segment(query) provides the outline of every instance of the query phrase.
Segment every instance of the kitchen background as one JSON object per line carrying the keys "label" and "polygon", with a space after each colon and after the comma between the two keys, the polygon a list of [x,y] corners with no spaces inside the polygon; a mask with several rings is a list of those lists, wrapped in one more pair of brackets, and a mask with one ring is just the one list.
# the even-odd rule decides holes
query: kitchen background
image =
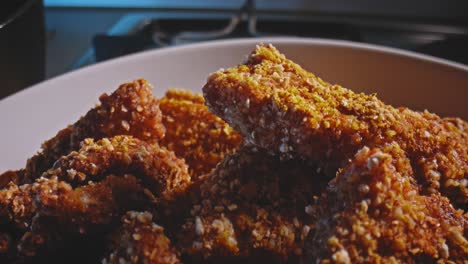
{"label": "kitchen background", "polygon": [[214,0],[191,1],[181,0],[44,0],[45,42],[45,64],[43,78],[50,78],[96,62],[142,50],[222,38],[266,36],[293,36],[341,39],[388,46],[421,52],[463,63],[468,65],[468,0],[394,0],[390,1],[378,0],[301,0],[288,1],[272,0],[230,0],[226,1]]}

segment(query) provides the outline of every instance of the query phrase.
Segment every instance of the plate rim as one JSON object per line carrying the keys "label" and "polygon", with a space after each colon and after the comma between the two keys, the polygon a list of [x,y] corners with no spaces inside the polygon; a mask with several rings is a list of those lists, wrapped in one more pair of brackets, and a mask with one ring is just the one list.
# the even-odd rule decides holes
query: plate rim
{"label": "plate rim", "polygon": [[89,72],[96,71],[102,68],[106,68],[110,65],[124,63],[131,60],[137,60],[143,57],[149,56],[154,56],[160,53],[165,53],[178,52],[182,50],[204,48],[214,46],[218,47],[223,45],[248,44],[256,44],[274,42],[280,44],[285,44],[289,43],[294,44],[325,45],[329,46],[349,48],[359,50],[364,50],[398,56],[436,64],[459,70],[464,71],[468,74],[468,66],[460,63],[412,51],[379,45],[342,40],[336,40],[320,38],[286,37],[264,37],[260,38],[240,38],[220,40],[213,40],[197,43],[166,47],[133,53],[83,67],[51,78],[31,86],[25,88],[17,92],[0,99],[0,106],[19,100],[23,97],[27,97],[33,90],[37,93],[37,89],[47,89],[49,83],[64,81],[69,78],[80,75],[84,75]]}

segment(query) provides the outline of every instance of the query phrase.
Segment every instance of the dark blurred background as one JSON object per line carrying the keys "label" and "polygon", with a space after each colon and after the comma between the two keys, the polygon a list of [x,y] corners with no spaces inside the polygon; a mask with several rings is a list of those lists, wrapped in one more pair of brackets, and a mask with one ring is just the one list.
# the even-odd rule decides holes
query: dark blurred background
{"label": "dark blurred background", "polygon": [[217,0],[194,1],[182,0],[42,0],[2,0],[6,5],[0,8],[0,79],[1,83],[0,98],[32,84],[96,62],[148,49],[210,40],[241,37],[294,36],[339,39],[382,45],[416,51],[462,63],[468,65],[468,0],[397,0],[387,1],[365,0],[297,0],[293,1],[263,0],[252,1],[238,0],[223,1]]}

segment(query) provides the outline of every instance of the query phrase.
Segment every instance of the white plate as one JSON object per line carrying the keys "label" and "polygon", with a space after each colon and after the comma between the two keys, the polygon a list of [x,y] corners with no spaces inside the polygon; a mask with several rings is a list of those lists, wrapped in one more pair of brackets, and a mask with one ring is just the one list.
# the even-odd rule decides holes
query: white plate
{"label": "white plate", "polygon": [[0,101],[0,172],[24,166],[25,160],[39,150],[41,142],[53,136],[58,130],[75,121],[96,103],[99,95],[104,92],[110,92],[123,82],[142,77],[148,79],[153,85],[157,96],[163,95],[166,89],[172,87],[188,89],[200,92],[208,74],[222,67],[226,68],[240,63],[258,42],[272,43],[290,58],[324,79],[358,91],[377,92],[380,98],[395,105],[405,105],[418,109],[427,109],[443,115],[455,115],[467,118],[468,110],[465,106],[468,83],[468,67],[463,65],[399,50],[350,42],[315,39],[285,38],[272,38],[270,39],[242,39],[210,42],[149,51],[112,60],[82,69],[41,83]]}

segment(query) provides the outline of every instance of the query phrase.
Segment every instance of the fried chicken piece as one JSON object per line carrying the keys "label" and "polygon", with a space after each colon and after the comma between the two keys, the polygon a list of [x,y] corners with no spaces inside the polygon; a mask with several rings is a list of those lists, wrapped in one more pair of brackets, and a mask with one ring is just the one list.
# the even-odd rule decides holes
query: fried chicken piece
{"label": "fried chicken piece", "polygon": [[19,183],[23,181],[24,174],[24,170],[19,170],[15,171],[13,170],[9,170],[0,174],[0,188],[4,188],[11,182],[15,183]]}
{"label": "fried chicken piece", "polygon": [[109,174],[119,174],[128,173],[138,176],[144,183],[146,188],[150,189],[155,196],[164,200],[172,200],[176,196],[182,194],[190,183],[191,179],[188,173],[187,166],[183,160],[176,157],[174,153],[160,146],[156,143],[151,143],[129,136],[116,136],[111,138],[104,138],[95,142],[93,139],[86,139],[78,151],[74,151],[56,161],[54,167],[43,174],[43,177],[49,178],[55,176],[64,181],[72,183],[74,185],[85,183],[90,180],[94,181],[99,180]]}
{"label": "fried chicken piece", "polygon": [[170,264],[181,263],[178,254],[168,238],[164,233],[163,227],[153,223],[152,214],[148,212],[138,212],[132,211],[127,213],[122,217],[120,229],[113,235],[111,245],[111,253],[101,261],[104,264],[142,263],[147,264]]}
{"label": "fried chicken piece", "polygon": [[119,217],[129,210],[145,210],[154,205],[153,199],[135,176],[128,175],[120,176],[110,175],[100,182],[93,183],[73,189],[71,185],[54,177],[50,179],[41,178],[35,183],[39,186],[35,198],[36,214],[33,220],[30,231],[24,234],[18,246],[19,253],[24,256],[29,257],[35,256],[40,253],[47,253],[73,244],[74,239],[94,234],[105,234],[118,224]]}
{"label": "fried chicken piece", "polygon": [[0,223],[5,224],[9,224],[21,230],[23,230],[29,226],[31,218],[34,214],[35,208],[33,204],[34,200],[34,192],[38,187],[38,183],[31,184],[27,184],[19,186],[12,182],[7,185],[7,187],[0,190]]}
{"label": "fried chicken piece", "polygon": [[[201,258],[202,262],[213,258],[222,257],[230,258],[235,257],[246,257],[251,260],[261,256],[268,256],[271,261],[278,262],[295,259],[302,254],[304,240],[311,227],[311,219],[308,215],[306,206],[312,203],[314,194],[319,194],[326,181],[321,182],[322,177],[316,172],[316,167],[299,160],[280,161],[279,157],[270,155],[265,152],[254,147],[245,146],[240,148],[237,152],[226,157],[200,186],[201,199],[199,204],[194,205],[191,211],[191,216],[183,226],[178,238],[183,251],[190,259]],[[311,175],[315,177],[315,181],[310,180]]]}
{"label": "fried chicken piece", "polygon": [[[155,143],[151,143],[129,136],[117,136],[112,138],[104,138],[96,142],[90,139],[84,141],[80,150],[72,152],[68,155],[61,158],[56,162],[54,167],[43,174],[43,178],[49,178],[67,182],[66,186],[70,183],[74,186],[79,186],[89,182],[101,180],[110,174],[133,174],[141,180],[149,190],[147,192],[160,204],[162,209],[169,210],[170,202],[180,196],[185,194],[185,190],[190,184],[190,178],[186,165],[183,160],[177,158],[173,152],[159,146]],[[19,186],[11,182],[6,189],[0,190],[0,217],[1,223],[7,224],[7,228],[1,228],[5,233],[11,229],[12,224],[15,228],[15,236],[21,236],[31,224],[32,218],[37,212],[35,204],[38,188],[49,188],[48,182],[41,178],[39,182]],[[63,195],[61,191],[56,195]]]}
{"label": "fried chicken piece", "polygon": [[[18,186],[11,182],[8,187],[0,191],[0,218],[2,225],[0,233],[5,249],[0,253],[0,257],[6,257],[13,258],[16,253],[16,247],[19,239],[23,234],[27,235],[33,221],[33,217],[37,214],[37,209],[38,195],[56,199],[61,199],[65,198],[63,190],[71,191],[71,186],[67,183],[60,181],[55,177],[49,179],[39,178],[35,183]],[[104,209],[96,207],[95,199],[103,199],[103,195],[110,195],[104,191],[116,186],[116,190],[112,190],[117,194],[127,183],[128,191],[126,199],[130,202],[135,200],[130,194],[136,189],[135,185],[136,179],[123,177],[123,180],[118,179],[108,180],[94,188],[87,187],[82,190],[78,188],[74,193],[66,195],[76,195],[74,196],[66,197],[69,206],[71,197],[76,200],[81,199],[82,207],[90,207],[99,210]],[[54,230],[58,230],[56,225],[51,225],[49,231]],[[69,210],[80,210],[80,208],[75,208]],[[76,217],[76,215],[72,216],[68,215],[64,217]],[[113,197],[105,197],[109,200]],[[105,214],[109,211],[101,211]],[[144,191],[141,186],[139,190]],[[95,217],[90,214],[89,217]],[[106,217],[112,217],[111,214]],[[73,206],[78,205],[76,202]],[[67,211],[64,207],[62,210]],[[86,213],[94,211],[90,210]]]}
{"label": "fried chicken piece", "polygon": [[203,174],[209,173],[224,156],[237,148],[240,144],[242,140],[239,134],[236,132],[220,118],[212,114],[204,104],[204,100],[201,95],[193,94],[189,91],[173,90],[169,90],[166,94],[160,101],[160,108],[163,114],[163,123],[166,128],[166,133],[160,144],[175,152],[178,157],[184,158],[188,165],[190,174],[194,179]]}
{"label": "fried chicken piece", "polygon": [[325,193],[321,196],[311,210],[316,217],[316,227],[308,236],[306,246],[307,263],[435,263],[438,259],[444,262],[453,261],[461,264],[468,254],[468,244],[466,233],[468,221],[464,218],[462,210],[455,210],[448,199],[437,194],[422,195],[412,176],[411,166],[403,151],[395,142],[380,149],[365,147],[358,151],[352,162],[346,166],[332,182]]}
{"label": "fried chicken piece", "polygon": [[34,203],[35,195],[41,184],[37,182],[30,184],[25,184],[19,186],[12,182],[10,182],[6,187],[0,190],[0,260],[11,258],[16,254],[16,247],[18,240],[25,231],[30,227],[36,208]]}
{"label": "fried chicken piece", "polygon": [[365,146],[372,147],[395,141],[406,151],[413,165],[417,165],[416,176],[427,194],[439,191],[458,205],[468,204],[468,125],[464,120],[452,118],[444,119],[428,112],[417,112],[404,108],[395,108],[380,101],[376,96],[357,93],[337,85],[331,85],[303,69],[280,53],[271,45],[259,45],[249,57],[246,63],[230,69],[218,71],[210,76],[203,90],[207,105],[211,111],[225,120],[235,129],[241,133],[246,141],[285,156],[302,157],[322,162],[324,167],[330,166],[331,176],[359,149]]}
{"label": "fried chicken piece", "polygon": [[99,97],[100,104],[92,109],[75,123],[58,132],[56,136],[44,142],[42,146],[42,151],[29,159],[25,169],[14,172],[11,171],[4,175],[0,175],[0,182],[7,182],[13,179],[15,183],[19,184],[32,182],[36,178],[40,177],[43,172],[50,168],[57,159],[80,147],[80,142],[87,138],[92,138],[96,140],[106,137],[111,137],[117,135],[130,135],[145,141],[155,142],[164,136],[164,127],[162,124],[162,116],[159,106],[159,102],[152,94],[152,88],[146,80],[140,79],[122,85],[110,95],[104,94]]}
{"label": "fried chicken piece", "polygon": [[8,262],[15,257],[17,243],[20,237],[29,227],[35,212],[34,197],[35,192],[39,187],[39,183],[30,184],[26,184],[19,186],[11,182],[6,187],[0,190],[0,262]]}

